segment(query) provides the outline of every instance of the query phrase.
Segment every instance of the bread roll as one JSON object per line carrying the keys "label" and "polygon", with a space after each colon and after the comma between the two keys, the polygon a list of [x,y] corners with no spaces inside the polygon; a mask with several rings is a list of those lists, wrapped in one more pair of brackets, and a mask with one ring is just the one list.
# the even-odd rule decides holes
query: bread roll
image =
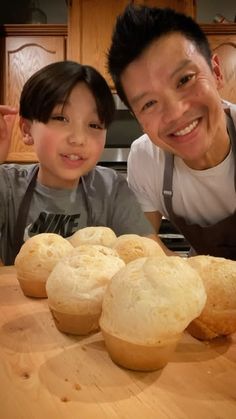
{"label": "bread roll", "polygon": [[177,256],[173,257],[149,257],[137,259],[129,263],[111,279],[104,296],[100,324],[108,351],[114,362],[126,368],[137,370],[153,370],[161,368],[167,363],[183,331],[191,321],[199,315],[206,301],[206,293],[200,277],[196,271],[190,267],[187,261]]}
{"label": "bread roll", "polygon": [[110,256],[119,257],[119,256],[118,252],[114,249],[106,246],[99,245],[95,245],[83,244],[84,245],[80,245],[74,248],[72,252],[74,254],[87,254],[93,256],[95,256],[99,254],[102,254],[106,256]]}
{"label": "bread roll", "polygon": [[212,256],[199,255],[188,259],[189,264],[198,272],[202,279],[206,291],[207,297],[206,305],[198,318],[191,323],[188,328],[189,333],[200,340],[209,340],[218,336],[230,334],[236,332],[236,261]]}
{"label": "bread roll", "polygon": [[94,244],[106,246],[111,247],[111,246],[116,239],[116,235],[113,231],[113,230],[108,227],[100,226],[97,226],[93,227],[86,227],[77,231],[71,236],[67,240],[75,247],[82,244]]}
{"label": "bread roll", "polygon": [[98,329],[99,326],[98,321],[101,313],[102,301],[104,293],[108,283],[114,274],[118,272],[125,264],[120,258],[115,256],[105,255],[99,252],[91,254],[81,254],[77,251],[57,264],[48,279],[46,287],[48,298],[48,302],[57,328],[62,332],[83,335]]}
{"label": "bread roll", "polygon": [[24,294],[30,297],[47,297],[45,286],[48,277],[57,262],[67,255],[73,250],[73,246],[65,239],[59,235],[52,233],[41,233],[30,238],[23,244],[15,260],[15,265],[17,274],[17,278]]}
{"label": "bread roll", "polygon": [[154,256],[165,256],[164,252],[158,243],[152,239],[134,234],[126,234],[118,237],[115,241],[112,246],[118,253],[123,260],[127,263],[131,261],[141,257]]}

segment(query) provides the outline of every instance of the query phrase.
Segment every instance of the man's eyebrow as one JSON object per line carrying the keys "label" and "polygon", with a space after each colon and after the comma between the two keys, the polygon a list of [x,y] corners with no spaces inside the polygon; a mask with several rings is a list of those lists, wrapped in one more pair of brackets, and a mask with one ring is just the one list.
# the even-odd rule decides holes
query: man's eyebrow
{"label": "man's eyebrow", "polygon": [[144,97],[149,93],[147,92],[143,92],[133,97],[130,101],[130,105],[131,107],[134,106]]}
{"label": "man's eyebrow", "polygon": [[184,68],[189,64],[191,63],[191,60],[187,59],[186,59],[182,61],[181,61],[177,68],[172,72],[170,77],[172,78]]}
{"label": "man's eyebrow", "polygon": [[[177,74],[184,68],[192,62],[191,60],[187,59],[186,59],[182,61],[181,62],[175,70],[171,73],[170,77],[172,78]],[[131,107],[135,105],[137,103],[150,92],[146,91],[145,91],[133,97],[130,101],[130,105]]]}

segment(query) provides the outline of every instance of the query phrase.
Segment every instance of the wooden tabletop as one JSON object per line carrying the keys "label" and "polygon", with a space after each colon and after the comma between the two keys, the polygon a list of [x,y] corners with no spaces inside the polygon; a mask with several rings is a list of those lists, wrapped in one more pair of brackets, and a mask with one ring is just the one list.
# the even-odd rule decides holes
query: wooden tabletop
{"label": "wooden tabletop", "polygon": [[236,334],[229,338],[219,339],[209,343],[201,343],[186,333],[179,344],[171,361],[165,368],[159,371],[145,373],[129,371],[116,366],[109,357],[100,332],[83,338],[60,333],[55,326],[48,308],[47,299],[32,299],[24,296],[18,284],[13,267],[2,267],[0,271],[0,419],[58,419],[62,418],[75,419],[193,419],[236,419]]}

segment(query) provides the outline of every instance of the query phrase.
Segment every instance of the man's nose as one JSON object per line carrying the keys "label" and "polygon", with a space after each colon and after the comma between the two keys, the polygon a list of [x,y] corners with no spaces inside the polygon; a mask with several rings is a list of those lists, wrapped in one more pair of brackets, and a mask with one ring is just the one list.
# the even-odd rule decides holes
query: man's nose
{"label": "man's nose", "polygon": [[170,123],[175,121],[182,117],[188,109],[189,107],[188,103],[185,98],[181,97],[176,96],[178,95],[172,95],[174,96],[169,96],[166,99],[164,103],[162,113],[163,111],[163,120],[165,124]]}

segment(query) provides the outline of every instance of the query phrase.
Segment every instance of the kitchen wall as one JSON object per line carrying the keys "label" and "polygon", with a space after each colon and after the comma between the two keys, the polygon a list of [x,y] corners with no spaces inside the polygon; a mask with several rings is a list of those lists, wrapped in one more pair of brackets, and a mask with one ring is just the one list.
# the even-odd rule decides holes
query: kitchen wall
{"label": "kitchen wall", "polygon": [[[196,0],[197,8],[197,22],[211,23],[216,13],[219,13],[223,15],[228,19],[233,21],[236,14],[236,4],[235,0]],[[4,8],[2,8],[0,15],[0,23],[25,23],[30,0],[9,0],[4,2]],[[48,23],[67,23],[67,11],[66,0],[38,0],[40,7],[46,14]]]}

